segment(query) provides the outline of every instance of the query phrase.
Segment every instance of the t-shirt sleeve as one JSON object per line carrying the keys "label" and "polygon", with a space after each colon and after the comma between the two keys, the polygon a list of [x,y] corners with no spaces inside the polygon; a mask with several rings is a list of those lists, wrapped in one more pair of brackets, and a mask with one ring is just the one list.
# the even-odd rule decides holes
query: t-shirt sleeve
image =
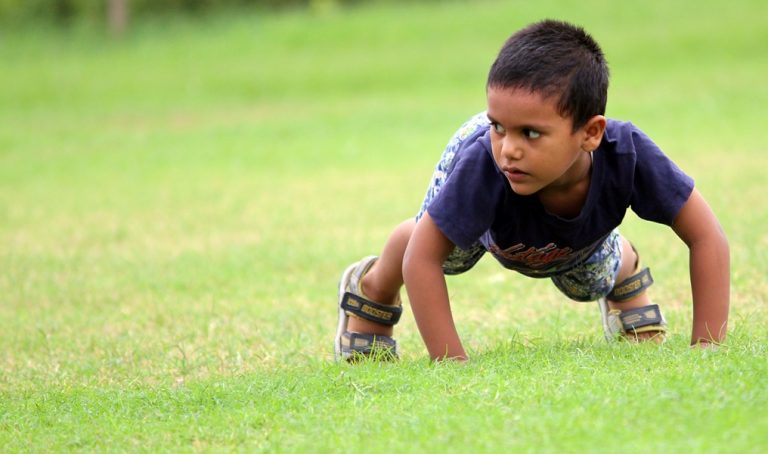
{"label": "t-shirt sleeve", "polygon": [[479,141],[472,144],[457,154],[454,166],[438,194],[426,210],[439,228],[451,242],[463,249],[467,249],[479,239],[490,227],[494,220],[496,208],[504,196],[503,185],[499,183],[501,176],[488,152]]}
{"label": "t-shirt sleeve", "polygon": [[634,188],[630,202],[633,211],[640,217],[647,220],[664,224],[671,225],[692,192],[694,185],[693,179],[682,171],[672,160],[668,158],[650,138],[637,128],[633,128],[632,137],[637,158],[634,179]]}

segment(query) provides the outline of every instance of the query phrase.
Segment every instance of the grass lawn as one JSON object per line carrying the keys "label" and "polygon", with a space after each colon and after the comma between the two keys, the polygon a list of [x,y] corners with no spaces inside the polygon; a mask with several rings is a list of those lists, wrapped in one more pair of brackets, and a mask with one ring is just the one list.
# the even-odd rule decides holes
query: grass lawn
{"label": "grass lawn", "polygon": [[[628,2],[542,0],[538,2],[444,2],[427,5],[366,6],[330,13],[233,14],[204,19],[159,19],[138,25],[126,38],[114,41],[90,29],[0,31],[0,445],[3,451],[258,451],[317,452],[366,450],[371,452],[566,451],[764,452],[768,449],[767,270],[768,220],[764,191],[768,154],[764,134],[768,101],[768,3],[762,1]],[[672,332],[665,346],[605,344],[596,306],[567,302],[550,283],[507,273],[486,258],[471,273],[449,279],[455,319],[473,361],[465,365],[429,363],[408,307],[396,334],[403,351],[400,363],[348,365],[332,362],[336,280],[348,262],[379,251],[392,227],[417,211],[433,166],[448,138],[465,119],[484,108],[484,79],[494,55],[510,32],[545,16],[582,23],[602,43],[612,69],[608,116],[635,122],[691,175],[718,215],[731,241],[733,285],[729,339],[719,351],[690,350],[691,308],[686,249],[669,228],[628,217],[621,231],[635,242],[657,279],[652,295],[664,308]]]}

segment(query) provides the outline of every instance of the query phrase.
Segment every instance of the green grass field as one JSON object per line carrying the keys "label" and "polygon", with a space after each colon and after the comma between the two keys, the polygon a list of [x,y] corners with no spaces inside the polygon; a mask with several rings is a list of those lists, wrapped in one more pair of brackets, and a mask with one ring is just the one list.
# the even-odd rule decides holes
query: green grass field
{"label": "green grass field", "polygon": [[[768,3],[762,1],[628,2],[542,0],[361,7],[331,14],[227,15],[202,20],[162,20],[141,24],[122,40],[107,39],[89,30],[0,32],[0,448],[4,452],[92,451],[445,452],[616,452],[620,451],[763,452],[768,448],[767,249],[765,185],[768,88]],[[690,174],[718,214],[731,242],[733,287],[729,339],[719,351],[690,350],[691,308],[686,248],[668,228],[628,217],[622,231],[635,242],[656,276],[653,296],[665,309],[672,335],[665,346],[605,344],[596,306],[565,301],[551,284],[504,272],[487,258],[472,272],[449,280],[456,321],[473,361],[467,364],[430,364],[408,308],[397,334],[404,357],[398,364],[337,364],[332,361],[336,281],[347,263],[379,250],[392,227],[417,211],[433,165],[447,140],[462,121],[484,108],[484,78],[494,55],[510,32],[545,16],[582,23],[603,44],[613,71],[608,116],[634,121]]]}

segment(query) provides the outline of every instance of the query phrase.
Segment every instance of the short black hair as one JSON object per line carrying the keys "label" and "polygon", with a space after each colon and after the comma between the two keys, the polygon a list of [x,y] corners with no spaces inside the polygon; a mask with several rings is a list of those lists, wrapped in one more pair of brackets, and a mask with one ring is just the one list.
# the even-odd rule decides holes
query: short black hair
{"label": "short black hair", "polygon": [[490,69],[486,88],[523,88],[541,94],[545,97],[559,96],[557,107],[561,115],[572,118],[574,131],[583,126],[592,116],[605,114],[609,76],[608,66],[600,46],[583,28],[565,22],[553,20],[546,20],[529,25],[513,34],[505,43]]}

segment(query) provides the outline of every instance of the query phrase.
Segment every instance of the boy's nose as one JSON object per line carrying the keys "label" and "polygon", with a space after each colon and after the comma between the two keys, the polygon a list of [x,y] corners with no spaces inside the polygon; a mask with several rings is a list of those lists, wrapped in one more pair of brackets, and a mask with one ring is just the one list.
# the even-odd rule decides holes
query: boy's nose
{"label": "boy's nose", "polygon": [[508,134],[504,139],[502,143],[501,155],[510,160],[520,160],[523,156],[523,151],[519,143],[516,141]]}

